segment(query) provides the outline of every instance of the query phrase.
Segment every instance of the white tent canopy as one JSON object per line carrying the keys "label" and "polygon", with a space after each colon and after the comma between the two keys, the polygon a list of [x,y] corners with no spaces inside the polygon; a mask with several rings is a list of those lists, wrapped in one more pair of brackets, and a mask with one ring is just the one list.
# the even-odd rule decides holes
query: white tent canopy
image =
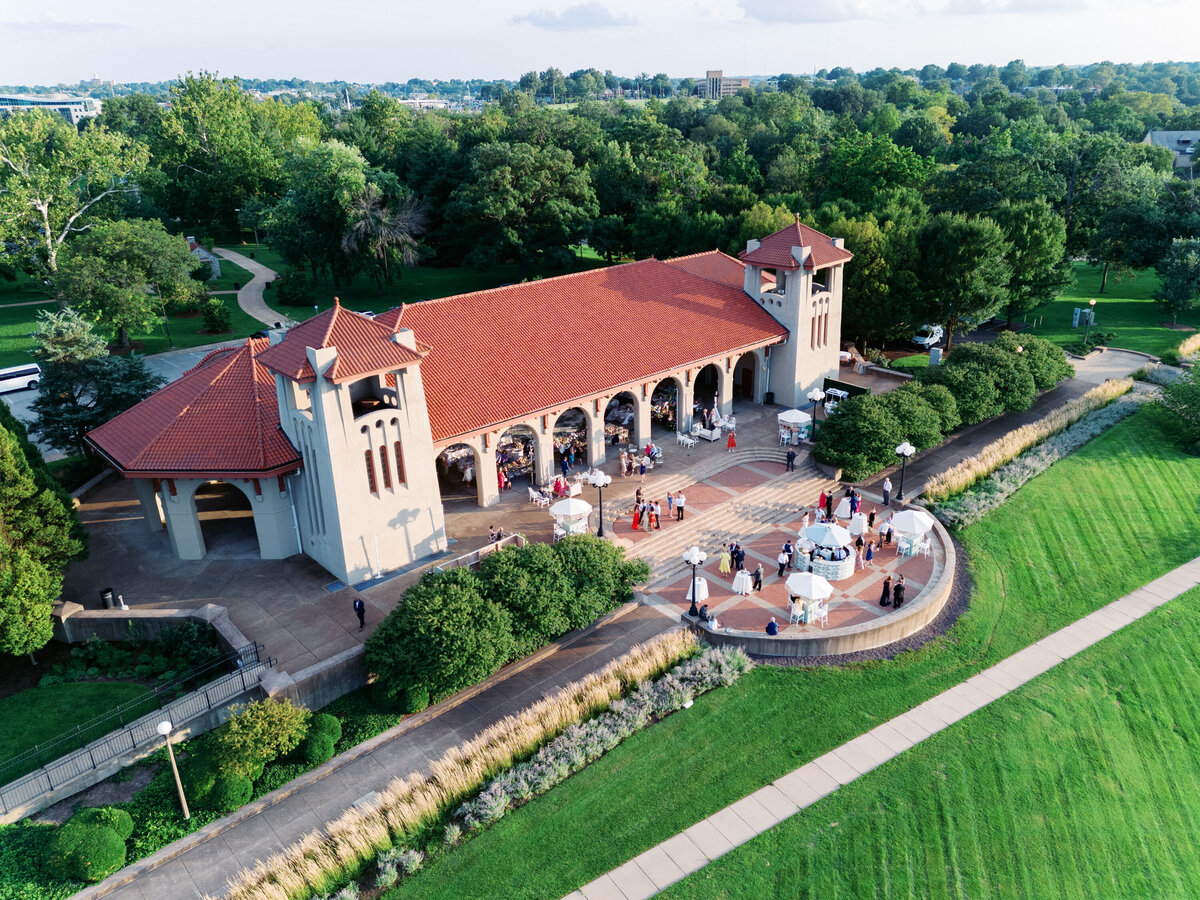
{"label": "white tent canopy", "polygon": [[591,504],[579,498],[571,497],[557,502],[549,508],[549,512],[553,517],[563,519],[575,519],[584,518],[591,514],[592,508]]}
{"label": "white tent canopy", "polygon": [[797,409],[791,409],[778,414],[777,418],[780,425],[795,426],[799,426],[808,425],[811,421],[811,417],[809,414]]}
{"label": "white tent canopy", "polygon": [[805,532],[805,536],[819,547],[828,548],[844,547],[851,543],[852,538],[849,532],[841,526],[828,524],[811,525]]}

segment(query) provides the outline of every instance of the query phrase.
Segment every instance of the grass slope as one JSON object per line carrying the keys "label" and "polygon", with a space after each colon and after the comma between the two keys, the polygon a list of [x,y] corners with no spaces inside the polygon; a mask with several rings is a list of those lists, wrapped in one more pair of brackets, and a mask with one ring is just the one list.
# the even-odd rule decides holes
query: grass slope
{"label": "grass slope", "polygon": [[1200,459],[1184,455],[1167,433],[1163,414],[1148,409],[1131,417],[1024,487],[1007,504],[962,534],[976,584],[970,609],[945,637],[889,662],[811,669],[760,667],[730,688],[701,697],[693,707],[636,736],[552,792],[522,808],[454,852],[431,861],[423,872],[388,894],[388,898],[559,897],[789,771],[911,707],[1193,557],[1193,536],[1200,527],[1200,507],[1176,498],[1200,496]]}
{"label": "grass slope", "polygon": [[1192,612],[1200,590],[1195,590],[919,745],[667,890],[663,898],[793,897],[814,898],[856,896],[1005,898],[1190,897],[1200,896],[1200,859],[1193,846],[1200,824],[1200,719],[1193,699],[1200,672],[1193,649],[1200,640],[1200,621]]}
{"label": "grass slope", "polygon": [[[1053,302],[1035,312],[1031,318],[1038,323],[1027,332],[1049,339],[1060,346],[1082,341],[1084,329],[1070,327],[1074,308],[1087,308],[1089,299],[1097,299],[1095,330],[1118,334],[1111,346],[1159,355],[1164,351],[1178,346],[1191,332],[1165,328],[1159,323],[1170,322],[1170,316],[1163,313],[1152,298],[1159,284],[1155,271],[1148,269],[1119,277],[1110,272],[1105,293],[1099,293],[1102,268],[1077,261],[1075,265],[1076,283]],[[1200,312],[1181,317],[1180,323],[1195,326],[1200,324]]]}
{"label": "grass slope", "polygon": [[[119,705],[147,693],[150,688],[136,683],[108,681],[67,683],[34,688],[0,700],[0,765],[41,743],[55,738]],[[0,782],[7,783],[25,772],[14,770],[0,773]],[[64,745],[61,755],[99,735],[91,735],[74,746]],[[113,730],[107,727],[101,734]]]}

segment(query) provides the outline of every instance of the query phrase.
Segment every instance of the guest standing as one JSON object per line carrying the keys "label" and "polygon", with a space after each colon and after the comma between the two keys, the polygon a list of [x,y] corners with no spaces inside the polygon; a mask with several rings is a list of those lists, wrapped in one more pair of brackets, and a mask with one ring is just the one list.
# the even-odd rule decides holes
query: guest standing
{"label": "guest standing", "polygon": [[905,582],[904,575],[899,575],[896,583],[893,589],[893,606],[897,609],[902,605],[905,599]]}
{"label": "guest standing", "polygon": [[890,499],[892,488],[892,484],[889,477],[885,477],[882,487],[883,493],[883,505],[887,508],[890,504]]}
{"label": "guest standing", "polygon": [[886,607],[892,604],[892,576],[888,575],[884,580],[879,605]]}
{"label": "guest standing", "polygon": [[786,455],[786,466],[785,471],[795,471],[795,464],[796,454],[793,449],[789,449]]}
{"label": "guest standing", "polygon": [[782,578],[786,568],[789,564],[789,555],[785,552],[781,551],[777,558],[778,567],[778,577]]}
{"label": "guest standing", "polygon": [[729,433],[727,444],[727,452],[731,453],[736,450],[736,444],[735,433],[731,430]]}
{"label": "guest standing", "polygon": [[726,575],[731,572],[731,554],[728,548],[722,548],[720,559],[719,569],[720,573]]}
{"label": "guest standing", "polygon": [[683,521],[685,508],[686,498],[683,491],[678,491],[675,502],[677,521]]}
{"label": "guest standing", "polygon": [[753,574],[753,585],[752,589],[755,591],[761,591],[763,584],[763,568],[761,563],[759,563],[756,568]]}
{"label": "guest standing", "polygon": [[868,517],[868,530],[874,530],[877,513],[877,509],[873,507]]}

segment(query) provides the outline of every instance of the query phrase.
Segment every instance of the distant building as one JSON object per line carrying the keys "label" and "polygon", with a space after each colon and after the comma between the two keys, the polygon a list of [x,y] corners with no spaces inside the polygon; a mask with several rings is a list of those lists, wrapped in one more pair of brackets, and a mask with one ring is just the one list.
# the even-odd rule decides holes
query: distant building
{"label": "distant building", "polygon": [[1163,147],[1170,150],[1175,154],[1174,161],[1174,167],[1185,167],[1193,164],[1196,148],[1200,141],[1200,131],[1152,131],[1147,133],[1142,143]]}
{"label": "distant building", "polygon": [[722,70],[707,70],[704,81],[697,87],[701,96],[710,99],[718,99],[728,96],[733,96],[742,90],[750,89],[750,79],[744,76],[734,77],[724,77]]}
{"label": "distant building", "polygon": [[57,112],[74,126],[85,118],[99,115],[101,108],[101,100],[87,97],[74,97],[57,95],[0,95],[0,114],[8,114],[35,109],[40,109],[50,112]]}
{"label": "distant building", "polygon": [[221,274],[220,263],[220,258],[209,251],[197,242],[194,236],[187,236],[187,240],[189,244],[189,248],[193,256],[210,265],[210,273],[209,280],[220,278]]}

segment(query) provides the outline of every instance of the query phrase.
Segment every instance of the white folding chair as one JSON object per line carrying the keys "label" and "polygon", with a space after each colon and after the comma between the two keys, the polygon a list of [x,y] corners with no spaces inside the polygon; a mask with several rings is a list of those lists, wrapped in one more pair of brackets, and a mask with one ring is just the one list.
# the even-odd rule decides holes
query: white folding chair
{"label": "white folding chair", "polygon": [[823,628],[827,626],[828,620],[828,608],[825,602],[823,601],[817,605],[813,618],[814,621],[820,624]]}
{"label": "white folding chair", "polygon": [[929,557],[931,550],[931,543],[928,539],[921,543],[917,549],[925,558]]}
{"label": "white folding chair", "polygon": [[790,436],[788,432],[784,429],[780,429],[779,434],[779,442],[780,446],[784,446],[788,444],[790,440]]}
{"label": "white folding chair", "polygon": [[789,625],[799,623],[802,617],[802,610],[801,606],[789,600],[788,604],[789,620]]}

